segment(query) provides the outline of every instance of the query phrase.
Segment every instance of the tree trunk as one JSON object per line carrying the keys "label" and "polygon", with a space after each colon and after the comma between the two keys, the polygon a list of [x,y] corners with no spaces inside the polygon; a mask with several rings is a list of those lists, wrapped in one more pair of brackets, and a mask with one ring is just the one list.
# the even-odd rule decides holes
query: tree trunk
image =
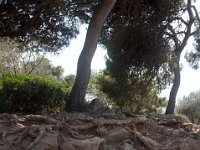
{"label": "tree trunk", "polygon": [[91,72],[91,62],[93,57],[96,50],[98,39],[100,35],[101,30],[103,26],[103,24],[114,5],[116,1],[117,0],[101,0],[100,4],[99,4],[94,12],[89,25],[83,49],[79,57],[77,68],[76,79],[69,97],[69,99],[66,103],[65,110],[71,112],[78,112],[82,111],[82,107],[84,100]]}
{"label": "tree trunk", "polygon": [[181,76],[180,71],[180,67],[179,63],[180,59],[180,54],[177,54],[176,61],[177,66],[176,66],[174,75],[175,75],[172,88],[170,92],[170,94],[167,108],[165,113],[166,115],[169,114],[174,114],[175,105],[176,101],[176,98],[180,84],[180,80]]}

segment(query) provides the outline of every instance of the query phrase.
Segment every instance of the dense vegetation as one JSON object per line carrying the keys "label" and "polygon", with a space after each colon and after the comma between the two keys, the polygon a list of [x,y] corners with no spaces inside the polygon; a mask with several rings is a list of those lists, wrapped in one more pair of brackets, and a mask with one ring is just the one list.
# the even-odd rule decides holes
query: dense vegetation
{"label": "dense vegetation", "polygon": [[[199,59],[199,41],[200,21],[199,14],[192,0],[188,0],[185,4],[183,0],[144,0],[140,1],[134,0],[127,0],[123,1],[117,0],[90,0],[86,1],[80,0],[59,0],[55,1],[49,0],[22,1],[12,0],[2,0],[0,3],[0,51],[1,55],[0,72],[8,71],[16,75],[11,77],[17,79],[19,73],[38,76],[46,75],[55,77],[59,80],[63,79],[62,75],[64,70],[59,66],[52,66],[48,60],[43,56],[47,52],[57,52],[70,44],[70,40],[78,35],[79,31],[79,26],[84,23],[89,23],[84,46],[79,58],[77,66],[77,73],[73,82],[66,78],[62,80],[74,85],[69,95],[69,99],[65,103],[65,110],[78,112],[83,110],[84,100],[91,73],[90,65],[96,49],[98,41],[108,50],[107,65],[106,71],[102,74],[102,78],[98,79],[100,93],[104,93],[117,106],[122,109],[127,109],[131,111],[140,111],[145,109],[154,110],[157,106],[161,104],[157,94],[170,83],[173,83],[169,98],[166,114],[173,114],[176,101],[176,97],[180,83],[180,67],[179,63],[182,52],[191,36],[194,36],[196,44],[194,52],[188,55],[188,61],[196,68],[198,67],[197,63]],[[6,99],[2,101],[6,106],[12,102],[6,102],[11,96],[13,92],[17,95],[12,87],[17,86],[17,89],[24,91],[26,83],[21,81],[26,80],[31,87],[37,87],[35,91],[29,90],[37,95],[42,87],[49,92],[53,83],[47,82],[37,79],[37,84],[31,80],[26,79],[27,77],[21,77],[20,83],[8,80],[3,74],[1,97]],[[63,92],[62,88],[53,87],[59,93]],[[50,111],[50,108],[41,111]],[[185,15],[189,16],[186,18],[182,17]],[[20,111],[21,107],[15,110]],[[44,100],[41,100],[42,106]]]}
{"label": "dense vegetation", "polygon": [[48,112],[63,111],[65,102],[65,100],[66,102],[71,88],[69,85],[62,83],[52,78],[45,76],[41,77],[31,76],[33,75],[17,74],[14,75],[9,73],[5,73],[1,76],[0,81],[1,81],[0,98],[0,111],[2,112],[17,113],[15,112],[22,113],[37,113]]}
{"label": "dense vegetation", "polygon": [[198,91],[196,92],[191,93],[187,96],[184,96],[183,98],[179,100],[176,111],[178,112],[176,113],[182,114],[188,117],[188,118],[191,122],[196,124],[200,124],[200,106],[199,108],[200,104],[200,91]]}
{"label": "dense vegetation", "polygon": [[167,102],[165,98],[162,98],[158,97],[158,92],[159,94],[158,88],[153,84],[149,84],[142,79],[136,79],[134,83],[128,82],[123,81],[123,82],[118,81],[114,78],[112,78],[104,69],[104,71],[94,74],[92,74],[88,90],[88,92],[96,96],[102,100],[106,104],[110,106],[112,106],[112,108],[118,109],[123,111],[140,112],[146,112],[144,113],[153,112],[162,112],[162,108],[166,107]]}

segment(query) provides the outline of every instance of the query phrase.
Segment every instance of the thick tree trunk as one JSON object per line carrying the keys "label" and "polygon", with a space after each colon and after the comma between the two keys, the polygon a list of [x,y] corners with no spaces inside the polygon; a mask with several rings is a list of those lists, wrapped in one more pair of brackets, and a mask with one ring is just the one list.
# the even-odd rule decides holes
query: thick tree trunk
{"label": "thick tree trunk", "polygon": [[66,111],[74,112],[78,112],[82,111],[82,104],[83,104],[87,88],[91,72],[91,62],[93,57],[96,50],[98,39],[100,35],[101,30],[103,26],[103,24],[114,5],[116,1],[117,0],[101,0],[100,4],[99,4],[94,12],[89,25],[86,37],[84,46],[79,58],[77,66],[77,70],[75,82],[71,92],[69,98],[68,102],[66,102],[66,108],[65,106]]}
{"label": "thick tree trunk", "polygon": [[180,59],[180,54],[178,54],[176,60],[176,64],[177,64],[174,75],[175,75],[172,88],[170,92],[170,94],[167,108],[165,113],[166,115],[169,114],[174,114],[174,111],[176,102],[176,98],[180,84],[181,75],[180,72],[180,67],[179,63]]}

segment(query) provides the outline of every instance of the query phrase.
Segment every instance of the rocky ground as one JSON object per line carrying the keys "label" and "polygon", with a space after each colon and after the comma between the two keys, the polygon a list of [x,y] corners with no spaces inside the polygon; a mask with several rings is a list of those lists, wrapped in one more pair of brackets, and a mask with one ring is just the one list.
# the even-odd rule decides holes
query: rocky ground
{"label": "rocky ground", "polygon": [[100,113],[81,113],[77,114],[63,113],[59,113],[38,115],[0,114],[0,150],[149,150],[200,150],[200,127],[190,123],[183,123],[180,117],[171,115],[166,116],[158,114],[144,115],[138,115],[129,113],[104,112]]}

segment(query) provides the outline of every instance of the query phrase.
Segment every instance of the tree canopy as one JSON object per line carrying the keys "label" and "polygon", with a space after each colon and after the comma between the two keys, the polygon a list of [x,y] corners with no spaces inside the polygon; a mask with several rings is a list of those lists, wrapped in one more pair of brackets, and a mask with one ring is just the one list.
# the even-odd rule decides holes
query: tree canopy
{"label": "tree canopy", "polygon": [[79,32],[79,27],[80,23],[87,23],[91,15],[92,7],[96,2],[96,1],[68,0],[33,0],[35,1],[29,0],[24,1],[12,0],[0,0],[0,31],[1,29],[0,37],[6,37],[15,38],[19,41],[31,47],[33,51],[43,51],[56,52],[64,46],[68,46],[70,42],[70,39],[74,38]]}
{"label": "tree canopy", "polygon": [[166,28],[162,28],[161,24],[164,25],[170,20],[173,20],[178,14],[178,10],[179,10],[181,6],[183,1],[181,0],[140,0],[142,1],[133,0],[119,1],[121,0],[117,1],[108,17],[104,26],[102,30],[102,33],[100,39],[100,43],[101,43],[106,46],[107,42],[109,38],[116,29],[121,28],[125,28],[128,26],[138,26],[143,24],[144,25],[149,26],[153,30],[154,27],[158,27],[160,26],[163,30]]}

